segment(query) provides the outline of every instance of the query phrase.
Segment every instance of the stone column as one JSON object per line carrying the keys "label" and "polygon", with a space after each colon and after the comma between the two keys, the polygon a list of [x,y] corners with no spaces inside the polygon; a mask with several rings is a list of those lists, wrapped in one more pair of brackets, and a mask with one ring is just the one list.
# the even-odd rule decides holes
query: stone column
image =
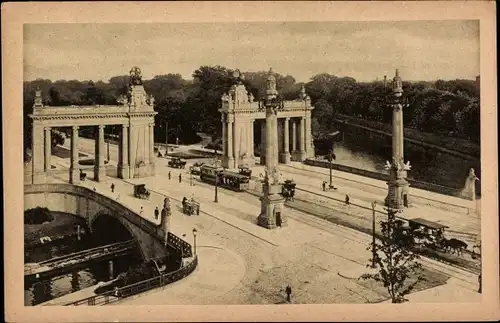
{"label": "stone column", "polygon": [[51,141],[52,143],[51,136],[51,129],[50,127],[46,127],[45,129],[44,127],[45,133],[44,153],[45,160],[44,165],[45,163],[45,172],[48,173],[51,171]]}
{"label": "stone column", "polygon": [[118,174],[119,178],[126,179],[130,178],[130,172],[128,156],[129,143],[128,137],[129,139],[128,132],[128,125],[124,124],[122,127],[120,138],[119,153]]}
{"label": "stone column", "polygon": [[292,124],[292,151],[294,154],[297,150],[297,135],[296,120],[294,119],[291,120]]}
{"label": "stone column", "polygon": [[149,170],[149,176],[154,176],[155,172],[155,165],[154,146],[154,124],[152,123],[153,124],[149,124],[149,165],[150,163]]}
{"label": "stone column", "polygon": [[136,131],[136,127],[134,126],[130,126],[129,131],[129,142],[128,146],[129,150],[129,170],[130,168],[129,174],[129,178],[133,178],[135,177],[136,169],[136,150],[135,148],[136,142],[135,138],[137,137]]}
{"label": "stone column", "polygon": [[261,137],[260,156],[260,163],[261,165],[265,165],[265,161],[266,149],[265,150],[266,144],[266,122],[265,120],[261,120]]}
{"label": "stone column", "polygon": [[300,122],[300,134],[299,145],[300,161],[304,161],[306,158],[306,138],[305,134],[306,130],[306,126],[305,117],[301,117]]}
{"label": "stone column", "polygon": [[98,125],[98,135],[96,139],[95,148],[96,146],[95,152],[94,175],[94,179],[99,182],[102,182],[106,180],[106,167],[104,162],[105,160],[105,152],[104,129],[105,125]]}
{"label": "stone column", "polygon": [[289,148],[289,123],[290,119],[291,118],[287,117],[284,119],[283,136],[283,144],[282,163],[287,164],[289,164],[291,159]]}
{"label": "stone column", "polygon": [[228,144],[227,137],[227,125],[224,117],[223,115],[221,119],[222,125],[222,152],[223,158],[227,158],[227,142]]}
{"label": "stone column", "polygon": [[306,133],[305,131],[306,137],[306,157],[309,158],[314,158],[314,149],[312,132],[312,128],[311,124],[312,120],[311,112],[309,110],[306,115],[306,124],[305,122],[306,129]]}
{"label": "stone column", "polygon": [[233,139],[234,149],[233,151],[235,164],[234,162],[234,167],[230,167],[235,169],[235,166],[240,165],[241,161],[241,131],[242,123],[240,122],[234,122],[233,125],[233,130],[234,134]]}
{"label": "stone column", "polygon": [[35,120],[33,123],[32,132],[32,183],[37,184],[44,183],[46,179],[46,175],[44,171],[44,128],[41,126],[36,124]]}
{"label": "stone column", "polygon": [[72,128],[71,143],[71,149],[70,172],[70,183],[72,184],[76,184],[80,182],[80,177],[79,154],[78,146],[79,132],[79,127],[77,126],[73,126]]}
{"label": "stone column", "polygon": [[233,125],[234,125],[232,120],[228,120],[227,125],[227,137],[228,139],[227,144],[228,142],[227,151],[227,167],[230,168],[234,168],[234,163],[233,144],[234,146],[233,139]]}
{"label": "stone column", "polygon": [[254,156],[254,119],[251,119],[249,123],[249,142],[250,140],[249,146],[250,150],[249,151],[249,155],[253,160]]}

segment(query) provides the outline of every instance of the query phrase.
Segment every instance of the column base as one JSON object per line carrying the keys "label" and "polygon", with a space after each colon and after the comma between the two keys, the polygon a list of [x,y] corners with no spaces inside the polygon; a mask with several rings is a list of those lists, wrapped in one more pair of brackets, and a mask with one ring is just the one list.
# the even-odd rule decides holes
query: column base
{"label": "column base", "polygon": [[94,180],[98,182],[104,182],[108,179],[106,173],[106,166],[102,165],[104,166],[99,166],[94,168]]}
{"label": "column base", "polygon": [[286,164],[290,164],[291,160],[291,156],[289,152],[284,152],[286,153],[280,153],[280,163]]}
{"label": "column base", "polygon": [[233,157],[223,156],[222,161],[222,166],[225,168],[232,169],[236,168],[235,161],[235,159]]}
{"label": "column base", "polygon": [[46,177],[46,173],[42,171],[38,171],[40,172],[36,172],[32,173],[32,184],[41,184],[46,183],[47,178]]}
{"label": "column base", "polygon": [[287,218],[283,215],[284,207],[284,202],[283,198],[280,194],[282,189],[280,184],[276,184],[272,185],[264,184],[263,190],[264,192],[264,196],[260,198],[261,202],[261,212],[258,217],[257,221],[259,226],[264,227],[268,229],[274,229],[279,227],[283,227],[287,226]]}
{"label": "column base", "polygon": [[130,169],[129,165],[118,165],[117,168],[117,174],[119,178],[124,179],[129,179],[130,177]]}
{"label": "column base", "polygon": [[69,182],[74,185],[80,183],[80,169],[78,168],[70,168],[70,175]]}
{"label": "column base", "polygon": [[385,199],[385,206],[396,209],[402,209],[406,207],[411,207],[411,204],[409,200],[409,184],[405,179],[399,178],[401,179],[392,180],[387,182],[388,188],[388,193]]}
{"label": "column base", "polygon": [[292,160],[295,161],[303,162],[304,161],[307,159],[307,156],[305,151],[295,151],[293,152],[292,153]]}

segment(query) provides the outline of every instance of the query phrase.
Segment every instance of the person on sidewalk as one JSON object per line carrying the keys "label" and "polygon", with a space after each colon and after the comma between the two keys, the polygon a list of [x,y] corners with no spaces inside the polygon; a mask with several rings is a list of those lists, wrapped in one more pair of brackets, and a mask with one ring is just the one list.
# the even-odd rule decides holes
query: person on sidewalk
{"label": "person on sidewalk", "polygon": [[289,304],[291,301],[291,295],[292,291],[290,286],[288,284],[285,290],[285,294],[286,292],[287,297],[286,299]]}
{"label": "person on sidewalk", "polygon": [[114,193],[115,186],[113,182],[111,185],[111,192]]}
{"label": "person on sidewalk", "polygon": [[345,199],[345,204],[348,205],[350,204],[350,199],[347,193]]}
{"label": "person on sidewalk", "polygon": [[158,220],[159,214],[159,210],[157,205],[154,211],[155,220]]}
{"label": "person on sidewalk", "polygon": [[182,181],[182,175],[183,174],[179,173],[179,183],[183,182]]}
{"label": "person on sidewalk", "polygon": [[143,213],[143,206],[141,205],[140,211],[140,215],[144,214]]}
{"label": "person on sidewalk", "polygon": [[171,171],[169,171],[168,174],[168,178],[170,181],[171,177]]}
{"label": "person on sidewalk", "polygon": [[326,191],[326,183],[324,180],[322,183],[322,187],[323,191]]}

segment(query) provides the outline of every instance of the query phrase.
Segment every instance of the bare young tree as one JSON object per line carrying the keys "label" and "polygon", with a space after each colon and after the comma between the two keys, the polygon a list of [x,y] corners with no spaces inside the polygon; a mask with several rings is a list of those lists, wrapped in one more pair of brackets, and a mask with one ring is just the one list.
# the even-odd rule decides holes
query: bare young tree
{"label": "bare young tree", "polygon": [[[380,221],[382,236],[378,241],[370,242],[369,250],[375,249],[374,255],[377,272],[364,274],[360,278],[365,280],[370,279],[382,283],[387,290],[393,303],[401,303],[406,301],[405,296],[409,294],[419,282],[425,279],[420,275],[421,265],[417,260],[419,255],[411,251],[414,244],[414,240],[410,232],[404,228],[402,221],[396,219],[397,210],[387,208],[388,216],[387,221]],[[407,283],[408,279],[416,274],[416,280],[411,283]],[[370,258],[367,267],[371,267],[372,263],[372,258]]]}

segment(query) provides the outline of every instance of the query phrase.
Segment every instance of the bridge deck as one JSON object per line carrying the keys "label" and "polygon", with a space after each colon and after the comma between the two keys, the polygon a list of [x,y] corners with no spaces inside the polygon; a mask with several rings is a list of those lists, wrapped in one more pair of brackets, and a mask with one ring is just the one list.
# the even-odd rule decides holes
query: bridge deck
{"label": "bridge deck", "polygon": [[103,260],[106,258],[114,257],[128,253],[136,247],[137,243],[133,240],[127,240],[129,241],[120,242],[85,250],[67,255],[50,259],[48,260],[37,263],[31,263],[25,264],[24,273],[25,278],[34,276],[38,274],[40,276],[49,276],[58,273],[62,273],[67,271],[74,267],[82,265],[92,261]]}

